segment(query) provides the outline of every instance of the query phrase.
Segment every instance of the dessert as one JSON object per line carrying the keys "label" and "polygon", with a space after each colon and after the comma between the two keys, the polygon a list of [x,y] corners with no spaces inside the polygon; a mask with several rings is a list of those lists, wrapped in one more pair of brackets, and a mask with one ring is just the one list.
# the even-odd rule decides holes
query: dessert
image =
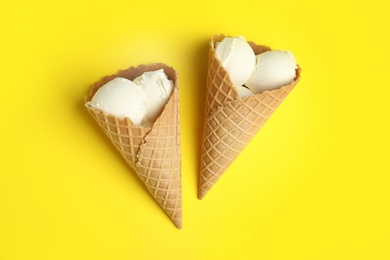
{"label": "dessert", "polygon": [[[198,195],[199,199],[203,198],[226,171],[240,153],[261,128],[275,110],[300,80],[300,73],[301,69],[297,66],[295,72],[295,77],[290,83],[280,86],[276,89],[263,91],[252,95],[240,96],[236,86],[231,79],[230,73],[218,57],[216,49],[221,41],[228,37],[222,34],[213,36],[210,41],[209,48],[209,61],[208,65],[206,98],[203,131],[200,170]],[[255,55],[259,55],[272,50],[268,47],[251,42],[247,42]],[[254,66],[248,80],[243,85],[247,83],[253,75],[258,76]],[[255,83],[250,84],[256,91]]]}
{"label": "dessert", "polygon": [[99,88],[87,105],[92,108],[99,109],[109,114],[122,118],[127,117],[131,119],[135,125],[138,125],[147,127],[152,125],[153,123],[161,113],[173,90],[173,82],[169,80],[162,69],[146,72],[133,80],[120,77],[115,78]]}
{"label": "dessert", "polygon": [[238,87],[242,86],[248,81],[252,74],[256,63],[256,57],[252,49],[249,44],[245,41],[244,37],[226,37],[221,41],[216,43],[216,55],[222,64],[222,65],[228,73],[233,86]]}
{"label": "dessert", "polygon": [[259,93],[266,90],[272,90],[288,84],[292,82],[296,78],[296,74],[297,66],[295,58],[290,51],[274,50],[270,50],[262,53],[256,56],[257,60],[255,68],[252,75],[249,79],[245,84],[251,91],[255,93]]}
{"label": "dessert", "polygon": [[[181,161],[179,110],[179,84],[176,71],[171,67],[161,63],[142,65],[118,71],[116,74],[105,77],[93,85],[90,92],[84,99],[86,107],[126,161],[135,171],[138,176],[143,182],[150,193],[178,228],[182,228]],[[124,101],[129,95],[138,95],[129,98],[131,104]],[[113,104],[109,101],[118,102],[117,104]],[[136,88],[130,90],[125,88]],[[127,110],[135,110],[130,112]]]}

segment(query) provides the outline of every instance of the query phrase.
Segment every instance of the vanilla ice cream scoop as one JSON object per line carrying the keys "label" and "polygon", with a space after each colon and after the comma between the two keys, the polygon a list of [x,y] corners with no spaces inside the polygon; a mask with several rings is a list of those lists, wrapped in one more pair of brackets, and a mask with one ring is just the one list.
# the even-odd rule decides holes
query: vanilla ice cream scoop
{"label": "vanilla ice cream scoop", "polygon": [[154,122],[161,113],[164,107],[172,93],[173,89],[173,82],[167,78],[166,74],[164,73],[163,68],[159,70],[150,72],[146,72],[141,75],[133,80],[134,83],[142,87],[145,96],[146,102],[146,107],[145,105],[146,113],[146,119],[151,122]]}
{"label": "vanilla ice cream scoop", "polygon": [[87,105],[96,109],[101,110],[109,114],[122,118],[126,117],[130,118],[135,125],[140,125],[144,119],[146,115],[145,100],[144,94],[142,87],[127,79],[120,77],[118,77],[110,81],[100,88],[97,91],[91,100]]}
{"label": "vanilla ice cream scoop", "polygon": [[244,37],[225,37],[221,42],[217,43],[216,48],[216,53],[217,57],[221,62],[223,66],[227,71],[233,84],[236,88],[246,83],[253,73],[256,62],[256,57],[254,52],[251,47],[246,41]]}
{"label": "vanilla ice cream scoop", "polygon": [[257,60],[255,69],[252,75],[245,85],[256,94],[266,90],[270,90],[275,89],[290,83],[295,79],[297,66],[296,61],[292,53],[289,51],[274,50],[276,51],[268,51],[260,54],[256,56]]}
{"label": "vanilla ice cream scoop", "polygon": [[132,81],[124,78],[119,77],[115,78],[99,88],[91,100],[87,105],[93,108],[101,110],[109,114],[122,118],[128,117],[135,125],[147,127],[151,126],[162,112],[172,93],[174,85],[172,81],[168,79],[162,68],[159,70],[146,72]]}

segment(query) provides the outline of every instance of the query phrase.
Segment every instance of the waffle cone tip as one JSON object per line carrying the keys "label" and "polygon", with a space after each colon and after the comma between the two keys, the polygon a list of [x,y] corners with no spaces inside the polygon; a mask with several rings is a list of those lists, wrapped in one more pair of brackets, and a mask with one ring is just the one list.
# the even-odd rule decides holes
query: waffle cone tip
{"label": "waffle cone tip", "polygon": [[178,220],[173,220],[173,222],[178,229],[182,229],[182,220],[180,219]]}
{"label": "waffle cone tip", "polygon": [[200,189],[198,193],[198,199],[201,200],[203,199],[208,192],[208,190],[206,190]]}

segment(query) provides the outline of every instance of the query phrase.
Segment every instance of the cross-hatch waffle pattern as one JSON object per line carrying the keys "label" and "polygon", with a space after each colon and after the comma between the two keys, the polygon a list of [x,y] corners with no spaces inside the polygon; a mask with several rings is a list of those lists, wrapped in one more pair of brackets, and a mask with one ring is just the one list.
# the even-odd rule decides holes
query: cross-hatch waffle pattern
{"label": "cross-hatch waffle pattern", "polygon": [[231,82],[230,77],[227,71],[223,67],[220,61],[216,58],[216,54],[214,48],[210,46],[209,51],[209,58],[207,78],[207,88],[205,108],[205,115],[209,114],[211,110],[215,109],[224,104],[228,101],[234,99],[238,97],[238,93],[234,87],[233,88],[228,84]]}
{"label": "cross-hatch waffle pattern", "polygon": [[139,150],[140,146],[144,141],[144,138],[150,130],[150,128],[135,127],[131,121],[127,118],[122,119],[108,115],[98,110],[89,109],[90,112],[106,134],[110,139],[121,154],[125,159],[130,166],[134,168],[137,159],[136,156]]}
{"label": "cross-hatch waffle pattern", "polygon": [[145,143],[141,144],[140,151],[137,156],[138,160],[136,165],[138,175],[145,183],[150,192],[178,227],[181,228],[182,214],[181,174],[180,145],[180,138],[179,106],[179,95],[176,88],[171,97],[172,102],[168,103],[160,117],[155,122],[151,131],[145,138]]}
{"label": "cross-hatch waffle pattern", "polygon": [[[202,146],[199,187],[199,198],[202,199],[261,128],[270,116],[294,87],[299,79],[299,69],[297,72],[296,80],[288,85],[282,87],[275,90],[269,91],[243,98],[239,98],[227,72],[223,67],[216,55],[214,46],[217,41],[221,41],[225,36],[219,35],[212,38],[209,47],[209,61],[206,104]],[[256,54],[269,50],[267,46],[260,46],[250,43]]]}
{"label": "cross-hatch waffle pattern", "polygon": [[182,228],[182,206],[181,183],[181,162],[179,108],[179,85],[176,73],[174,69],[164,64],[154,64],[152,65],[142,65],[136,68],[132,67],[124,71],[120,71],[116,74],[104,78],[93,86],[90,94],[85,97],[85,103],[91,100],[93,96],[99,88],[112,79],[119,76],[127,78],[131,80],[140,75],[146,71],[153,71],[162,68],[168,76],[174,83],[174,90],[160,117],[157,119],[152,128],[147,128],[135,126],[131,120],[127,118],[121,119],[90,107],[86,105],[88,110],[99,124],[127,162],[135,171],[140,178],[145,184],[149,191],[178,228]]}

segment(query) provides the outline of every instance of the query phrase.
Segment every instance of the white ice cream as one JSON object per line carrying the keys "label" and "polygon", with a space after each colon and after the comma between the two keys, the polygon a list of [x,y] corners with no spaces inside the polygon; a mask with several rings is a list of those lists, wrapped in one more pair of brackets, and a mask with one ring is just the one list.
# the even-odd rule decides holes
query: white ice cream
{"label": "white ice cream", "polygon": [[142,87],[147,101],[146,112],[146,119],[151,122],[154,122],[161,113],[164,107],[172,93],[173,89],[173,81],[169,80],[162,69],[156,71],[150,72],[146,72],[140,76],[133,80],[133,82]]}
{"label": "white ice cream", "polygon": [[121,118],[127,117],[131,119],[135,125],[140,125],[143,120],[145,119],[146,113],[144,95],[142,88],[138,85],[129,80],[124,78],[119,77],[110,81],[100,88],[97,91],[88,105],[92,107],[103,111],[109,114],[114,115]]}
{"label": "white ice cream", "polygon": [[259,93],[266,90],[270,90],[275,89],[290,83],[295,79],[297,66],[296,61],[292,53],[288,51],[274,50],[276,51],[268,51],[260,54],[256,56],[257,58],[256,66],[253,74],[250,78],[245,85],[255,93]]}
{"label": "white ice cream", "polygon": [[122,118],[126,117],[130,118],[135,125],[146,126],[151,126],[161,113],[173,90],[173,82],[169,80],[162,69],[159,70],[150,72],[146,72],[132,81],[124,78],[118,77],[105,84],[95,94],[90,102],[88,102],[88,106],[101,110],[109,114]]}
{"label": "white ice cream", "polygon": [[216,50],[216,54],[218,58],[221,62],[223,66],[227,71],[233,84],[236,88],[246,83],[251,76],[253,72],[255,65],[256,61],[256,57],[251,47],[246,41],[244,37],[225,37],[221,42],[217,43]]}

